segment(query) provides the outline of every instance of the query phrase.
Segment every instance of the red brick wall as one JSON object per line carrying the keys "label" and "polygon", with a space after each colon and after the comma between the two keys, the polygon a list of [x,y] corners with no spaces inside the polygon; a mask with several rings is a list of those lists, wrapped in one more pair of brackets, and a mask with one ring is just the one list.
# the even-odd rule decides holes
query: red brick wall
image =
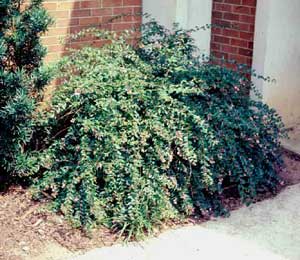
{"label": "red brick wall", "polygon": [[253,43],[255,19],[256,5],[256,0],[213,0],[212,24],[221,25],[212,29],[211,42],[211,52],[217,59],[217,61],[223,57],[223,58],[236,61],[250,66],[252,65]]}
{"label": "red brick wall", "polygon": [[[118,31],[132,28],[134,26],[138,26],[141,22],[140,16],[134,15],[130,16],[128,15],[108,23],[112,18],[124,14],[135,14],[141,12],[141,5],[142,0],[45,0],[44,5],[51,15],[55,20],[55,24],[50,29],[46,36],[43,37],[43,43],[48,49],[48,53],[46,61],[51,61],[60,57],[66,50],[66,46],[61,43],[61,39],[69,33],[73,33],[91,25],[106,24],[106,28]],[[90,44],[97,45],[102,43],[94,40],[89,40],[84,41],[79,44]]]}

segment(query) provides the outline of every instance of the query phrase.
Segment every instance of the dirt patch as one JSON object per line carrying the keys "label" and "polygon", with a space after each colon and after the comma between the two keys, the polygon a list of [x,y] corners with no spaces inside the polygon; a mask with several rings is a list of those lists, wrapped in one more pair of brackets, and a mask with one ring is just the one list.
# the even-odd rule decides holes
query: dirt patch
{"label": "dirt patch", "polygon": [[[116,242],[117,237],[107,229],[103,228],[95,230],[89,236],[77,229],[72,228],[61,216],[53,213],[48,209],[46,202],[35,202],[31,200],[31,195],[29,191],[20,187],[12,187],[7,192],[0,194],[0,260],[59,260],[79,254],[96,247],[108,246]],[[300,182],[300,157],[286,151],[284,154],[285,167],[280,174],[287,185],[292,185]],[[225,202],[228,207],[232,210],[242,207],[240,201],[235,198],[227,198]],[[205,219],[188,219],[185,223],[196,223],[203,222]],[[166,227],[181,225],[184,223],[167,223]],[[257,201],[273,196],[272,194],[265,194]]]}
{"label": "dirt patch", "polygon": [[74,252],[81,252],[95,247],[108,246],[115,242],[116,238],[108,229],[102,228],[91,233],[94,239],[91,239],[84,233],[77,229],[72,228],[69,224],[65,222],[62,216],[53,213],[48,210],[46,203],[38,203],[31,200],[31,194],[26,190],[20,187],[13,187],[8,191],[0,196],[0,260],[25,260],[29,259],[48,260],[53,260],[60,259],[66,255],[70,256]]}
{"label": "dirt patch", "polygon": [[280,176],[284,179],[287,185],[293,185],[299,183],[300,183],[300,156],[292,152],[286,151],[285,150],[283,158],[284,160],[285,166],[281,172],[280,171]]}

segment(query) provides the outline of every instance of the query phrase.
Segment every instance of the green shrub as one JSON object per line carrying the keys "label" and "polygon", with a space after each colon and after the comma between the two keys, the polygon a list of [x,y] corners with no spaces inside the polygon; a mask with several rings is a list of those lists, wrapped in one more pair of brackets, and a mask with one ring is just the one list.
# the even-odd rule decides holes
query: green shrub
{"label": "green shrub", "polygon": [[111,43],[99,49],[88,47],[75,51],[59,63],[61,84],[55,92],[47,110],[42,113],[36,123],[38,127],[35,134],[39,149],[29,154],[38,164],[34,166],[37,195],[43,195],[39,191],[47,192],[52,195],[54,208],[63,212],[75,226],[91,227],[95,224],[103,224],[125,233],[129,237],[142,235],[163,221],[182,216],[214,214],[218,215],[226,213],[222,200],[225,191],[229,186],[247,204],[262,190],[275,190],[278,183],[276,168],[281,163],[279,138],[282,134],[282,123],[277,114],[266,105],[243,94],[242,89],[251,87],[251,82],[241,73],[207,63],[200,63],[189,32],[175,28],[175,32],[171,32],[152,21],[145,26],[140,44],[134,47],[127,44],[125,37],[95,30],[88,30],[80,34],[92,33],[98,37],[110,38]]}
{"label": "green shrub", "polygon": [[[259,93],[255,101],[245,94],[251,89],[257,94],[255,87],[249,78],[251,71],[242,65],[238,65],[236,71],[209,63],[201,62],[200,56],[194,56],[198,52],[190,35],[193,30],[188,31],[182,30],[175,26],[173,34],[153,21],[146,25],[145,36],[142,40],[143,48],[139,48],[138,52],[141,59],[150,64],[156,76],[161,77],[167,77],[174,84],[181,82],[193,82],[195,79],[199,81],[203,91],[200,95],[191,95],[178,98],[193,110],[213,129],[213,133],[218,142],[219,147],[214,155],[213,172],[221,174],[220,179],[222,185],[236,187],[240,196],[246,201],[255,197],[258,190],[273,189],[279,181],[276,172],[277,166],[281,165],[280,146],[280,139],[285,133],[281,119],[275,111],[259,100]],[[257,76],[262,79],[270,81],[271,79]]]}
{"label": "green shrub", "polygon": [[20,159],[24,153],[24,146],[30,140],[33,128],[32,114],[35,109],[35,104],[39,96],[39,92],[48,81],[49,77],[48,71],[42,68],[42,59],[45,54],[45,49],[41,46],[40,39],[40,35],[45,32],[51,21],[46,12],[42,7],[41,1],[37,0],[32,1],[24,10],[20,10],[23,1],[15,0],[0,1],[0,97],[1,95],[0,106],[0,172],[5,170],[7,178],[7,173],[15,173],[17,166],[16,158]]}

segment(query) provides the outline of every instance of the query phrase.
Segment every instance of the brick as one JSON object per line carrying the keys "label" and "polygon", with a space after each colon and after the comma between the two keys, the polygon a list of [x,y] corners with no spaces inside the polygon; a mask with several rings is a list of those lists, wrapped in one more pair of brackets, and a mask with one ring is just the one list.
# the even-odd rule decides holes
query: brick
{"label": "brick", "polygon": [[137,18],[136,20],[134,16],[129,14],[124,14],[126,15],[122,16],[122,21],[125,22],[138,21]]}
{"label": "brick", "polygon": [[136,23],[140,23],[141,25],[142,21],[142,17],[137,15],[135,15],[132,17],[132,21]]}
{"label": "brick", "polygon": [[[69,33],[76,33],[89,26],[95,26],[103,29],[120,31],[124,29],[130,29],[135,26],[140,26],[141,22],[141,15],[134,15],[142,12],[141,3],[142,5],[142,0],[70,0],[66,1],[62,0],[48,0],[44,2],[45,8],[49,11],[50,15],[55,19],[55,24],[52,25],[47,33],[42,39],[43,44],[47,47],[49,53],[46,59],[47,62],[52,61],[68,53],[66,50],[70,46],[79,48],[85,45],[97,46],[98,47],[102,46],[103,41],[96,41],[94,37],[89,36],[76,40],[76,42],[62,44],[61,39],[64,36]],[[124,13],[129,15],[122,17],[114,18]],[[26,5],[26,2],[22,7],[23,9]]]}
{"label": "brick", "polygon": [[249,28],[249,32],[250,32],[254,33],[255,29],[254,23],[253,25],[250,25]]}
{"label": "brick", "polygon": [[46,10],[51,11],[52,11],[56,10],[57,6],[57,3],[44,3],[43,6],[44,6]]}
{"label": "brick", "polygon": [[91,41],[85,41],[83,42],[76,42],[71,44],[71,48],[75,49],[79,49],[89,45],[91,45]]}
{"label": "brick", "polygon": [[94,41],[90,44],[94,47],[102,47],[104,44],[104,42],[102,41]]}
{"label": "brick", "polygon": [[112,30],[117,31],[121,31],[134,29],[138,24],[132,23],[116,23],[112,24]]}
{"label": "brick", "polygon": [[84,25],[82,26],[91,25],[95,25],[99,24],[100,20],[99,17],[86,17],[88,18],[83,18],[79,19],[79,25]]}
{"label": "brick", "polygon": [[49,14],[54,17],[57,18],[69,18],[70,16],[70,11],[59,11],[55,10],[57,11],[49,11]]}
{"label": "brick", "polygon": [[215,35],[215,34],[218,35],[222,35],[222,28],[217,27],[213,27],[212,30],[212,34]]}
{"label": "brick", "polygon": [[81,1],[80,5],[81,9],[92,8],[97,8],[101,7],[101,1],[97,0],[93,0],[95,1]]}
{"label": "brick", "polygon": [[233,12],[239,14],[251,14],[251,8],[247,6],[243,6],[239,5],[240,6],[233,6],[232,9]]}
{"label": "brick", "polygon": [[122,8],[113,8],[113,13],[114,15],[129,14],[133,14],[133,8],[129,7],[123,8],[125,7],[120,7]]}
{"label": "brick", "polygon": [[248,59],[247,58],[247,57],[241,55],[235,54],[229,54],[228,57],[229,60],[232,60],[242,64],[247,64]]}
{"label": "brick", "polygon": [[57,28],[53,27],[55,28],[50,28],[46,34],[46,36],[59,36],[66,35],[68,33],[68,29],[67,27],[61,28]]}
{"label": "brick", "polygon": [[101,16],[112,15],[113,11],[113,9],[111,8],[103,8],[99,9],[92,9],[91,11],[91,15],[94,16]]}
{"label": "brick", "polygon": [[243,40],[239,39],[231,39],[230,42],[231,45],[234,46],[243,47],[247,48],[248,46],[248,41]]}
{"label": "brick", "polygon": [[229,21],[227,21],[220,19],[213,18],[212,20],[212,24],[215,25],[221,26],[224,27],[231,27],[231,22]]}
{"label": "brick", "polygon": [[104,23],[102,20],[102,24],[100,26],[101,29],[108,30],[112,30],[112,24],[110,23]]}
{"label": "brick", "polygon": [[251,41],[253,41],[254,36],[253,33],[244,32],[240,32],[240,38],[243,39]]}
{"label": "brick", "polygon": [[252,50],[253,50],[253,47],[254,43],[252,42],[248,42],[248,48]]}
{"label": "brick", "polygon": [[51,45],[47,47],[48,53],[51,53],[62,52],[66,50],[66,47],[63,45]]}
{"label": "brick", "polygon": [[223,17],[223,13],[218,11],[213,11],[212,14],[213,17],[220,19]]}
{"label": "brick", "polygon": [[77,18],[73,18],[69,19],[57,19],[55,25],[56,23],[56,27],[67,27],[72,26],[79,25],[79,19]]}
{"label": "brick", "polygon": [[223,52],[235,54],[237,53],[239,49],[236,47],[235,47],[228,45],[222,45],[221,47],[221,51]]}
{"label": "brick", "polygon": [[249,49],[239,48],[239,49],[238,53],[243,56],[245,56],[252,57],[253,51]]}
{"label": "brick", "polygon": [[91,16],[91,10],[87,9],[82,9],[78,10],[74,10],[72,13],[72,17],[84,17]]}
{"label": "brick", "polygon": [[253,6],[250,10],[250,14],[255,16],[256,12],[256,8],[254,7]]}
{"label": "brick", "polygon": [[216,51],[217,52],[213,52],[213,54],[216,58],[223,59],[228,59],[229,55],[228,53]]}
{"label": "brick", "polygon": [[223,34],[224,36],[233,37],[239,37],[239,31],[238,31],[231,29],[223,29]]}
{"label": "brick", "polygon": [[220,26],[212,28],[211,47],[211,52],[217,57],[215,63],[234,69],[237,67],[229,63],[220,63],[222,57],[229,58],[228,59],[251,66],[252,62],[254,29],[256,8],[256,0],[213,0],[212,20],[212,24]]}
{"label": "brick", "polygon": [[228,4],[216,3],[214,9],[215,10],[225,12],[231,12],[232,10],[232,6]]}
{"label": "brick", "polygon": [[238,21],[239,21],[239,15],[238,14],[228,13],[224,13],[223,17],[225,20]]}
{"label": "brick", "polygon": [[103,0],[103,4],[102,2],[103,7],[113,7],[122,6],[122,0]]}
{"label": "brick", "polygon": [[240,22],[251,24],[254,24],[255,20],[255,17],[254,16],[246,15],[240,15]]}
{"label": "brick", "polygon": [[69,31],[71,34],[75,34],[79,32],[85,28],[87,27],[84,26],[73,26],[75,27],[71,27],[70,26]]}
{"label": "brick", "polygon": [[237,30],[242,31],[244,31],[249,32],[250,30],[250,25],[245,23],[234,23],[232,27]]}
{"label": "brick", "polygon": [[[246,64],[251,67],[252,65],[252,60],[253,62],[252,56],[251,58],[247,58]],[[248,75],[249,79],[251,76],[252,75]]]}
{"label": "brick", "polygon": [[113,16],[103,16],[102,18],[102,22],[105,23],[121,23],[122,21],[122,17],[118,17],[111,15]]}
{"label": "brick", "polygon": [[59,37],[53,36],[49,37],[43,37],[42,39],[42,43],[47,46],[48,45],[59,45],[60,43]]}
{"label": "brick", "polygon": [[230,69],[235,70],[237,69],[237,66],[236,65],[231,63],[228,63],[227,62],[226,67]]}
{"label": "brick", "polygon": [[58,2],[57,5],[57,10],[75,10],[80,8],[80,2]]}
{"label": "brick", "polygon": [[126,6],[131,5],[132,6],[137,5],[141,5],[141,0],[123,0],[123,5]]}
{"label": "brick", "polygon": [[142,11],[142,7],[141,6],[139,7],[133,7],[133,11],[135,14],[140,13],[141,15]]}
{"label": "brick", "polygon": [[224,3],[234,4],[238,5],[241,4],[242,0],[224,0]]}
{"label": "brick", "polygon": [[222,36],[218,36],[217,35],[213,36],[214,43],[215,42],[220,43],[229,44],[230,40],[229,38]]}
{"label": "brick", "polygon": [[242,0],[242,3],[243,5],[255,7],[256,5],[256,0]]}
{"label": "brick", "polygon": [[214,50],[220,50],[221,49],[221,45],[213,42],[212,44],[211,42],[211,49]]}

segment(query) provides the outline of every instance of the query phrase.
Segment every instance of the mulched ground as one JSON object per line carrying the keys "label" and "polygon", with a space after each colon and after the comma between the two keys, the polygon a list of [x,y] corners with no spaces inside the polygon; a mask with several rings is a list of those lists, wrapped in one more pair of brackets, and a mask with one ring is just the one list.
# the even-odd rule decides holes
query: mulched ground
{"label": "mulched ground", "polygon": [[[12,187],[4,193],[0,193],[0,260],[24,260],[31,259],[46,260],[59,259],[54,257],[52,251],[60,248],[63,249],[60,256],[72,252],[85,251],[97,247],[107,246],[116,242],[118,238],[107,229],[103,228],[94,231],[92,234],[88,235],[77,229],[72,228],[69,224],[64,221],[63,217],[48,211],[46,203],[32,201],[29,191],[20,187]],[[285,181],[285,185],[292,185],[300,182],[300,157],[286,151],[284,157],[286,166],[281,172],[281,176]],[[226,203],[230,209],[238,209],[241,205],[240,201],[235,198],[227,198]],[[191,219],[185,222],[190,223],[202,222],[204,219]],[[260,200],[273,196],[272,194],[265,194],[257,199]],[[167,226],[181,225],[185,223],[171,223]],[[42,251],[44,256],[38,256]],[[54,248],[48,245],[56,245]]]}
{"label": "mulched ground", "polygon": [[13,187],[8,191],[0,196],[0,260],[17,260],[30,259],[34,256],[39,254],[48,244],[58,244],[71,251],[86,250],[97,247],[106,246],[110,245],[116,241],[116,236],[111,234],[109,230],[102,228],[92,233],[94,239],[91,239],[85,234],[79,230],[73,228],[60,216],[49,211],[46,203],[40,203],[32,201],[30,193],[26,190],[20,187]]}
{"label": "mulched ground", "polygon": [[300,183],[300,156],[296,154],[291,152],[285,151],[284,154],[284,162],[286,166],[280,173],[280,175],[287,185],[292,185]]}

